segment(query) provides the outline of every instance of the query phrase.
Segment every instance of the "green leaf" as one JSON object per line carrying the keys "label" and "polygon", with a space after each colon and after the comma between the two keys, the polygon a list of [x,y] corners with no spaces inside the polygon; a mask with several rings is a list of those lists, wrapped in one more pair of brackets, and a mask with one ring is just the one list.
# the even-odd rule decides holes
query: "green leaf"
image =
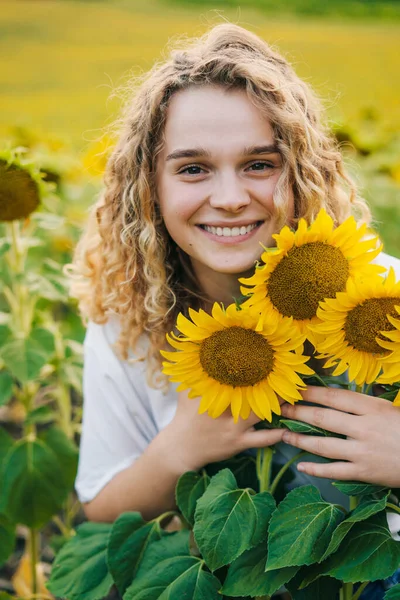
{"label": "green leaf", "polygon": [[65,486],[68,491],[71,491],[74,485],[77,471],[79,452],[78,448],[74,442],[68,438],[61,428],[57,426],[52,426],[43,431],[38,434],[38,438],[44,442],[48,448],[52,450],[56,457],[59,463],[59,469]]}
{"label": "green leaf", "polygon": [[0,511],[4,512],[14,521],[31,527],[38,528],[42,527],[54,514],[60,510],[69,490],[64,484],[60,463],[52,450],[40,440],[23,439],[15,444],[7,454],[3,466],[1,505]]}
{"label": "green leaf", "polygon": [[246,551],[241,555],[229,566],[228,573],[221,591],[225,595],[233,597],[252,596],[250,597],[263,596],[270,596],[293,577],[299,569],[299,567],[288,567],[272,571],[265,572],[265,565],[267,558],[267,545],[265,541],[257,546]]}
{"label": "green leaf", "polygon": [[47,357],[47,361],[49,361],[55,352],[55,341],[53,333],[46,329],[37,327],[32,330],[30,334],[30,339],[35,340],[41,347],[44,353]]}
{"label": "green leaf", "polygon": [[306,434],[310,435],[314,435],[329,437],[338,437],[340,438],[345,437],[339,434],[334,433],[310,424],[298,421],[286,419],[280,419],[280,423],[287,427],[291,431],[298,433]]}
{"label": "green leaf", "polygon": [[8,451],[11,449],[14,444],[14,440],[10,434],[2,427],[0,427],[0,469]]}
{"label": "green leaf", "polygon": [[0,514],[0,566],[4,564],[12,553],[15,547],[16,537],[15,533],[16,527],[15,523],[12,523],[8,516],[4,514]]}
{"label": "green leaf", "polygon": [[286,426],[289,430],[298,433],[302,433],[304,434],[330,436],[332,434],[321,428],[302,422],[293,420],[285,419],[281,419],[280,422]]}
{"label": "green leaf", "polygon": [[224,469],[212,478],[202,497],[198,500],[195,515],[195,524],[193,529],[195,540],[209,568],[213,571],[231,562],[246,550],[260,542],[267,534],[268,523],[275,508],[275,502],[272,496],[266,492],[257,495],[251,494],[249,489],[238,489],[235,478],[230,470]]}
{"label": "green leaf", "polygon": [[7,367],[11,372],[20,382],[25,383],[36,379],[41,369],[47,362],[47,356],[40,343],[33,339],[27,338],[15,338],[5,343],[1,349],[1,357]]}
{"label": "green leaf", "polygon": [[113,583],[112,577],[108,570],[106,558],[108,538],[113,524],[87,522],[77,528],[75,537],[65,544],[55,559],[49,580],[46,585],[50,592],[55,595],[72,600],[99,600],[107,595]]}
{"label": "green leaf", "polygon": [[346,537],[337,552],[329,557],[321,566],[323,570],[322,574],[329,575],[345,582],[355,582],[374,581],[387,578],[395,572],[400,562],[400,545],[398,541],[393,540],[388,527],[385,513],[381,512],[372,516],[367,520],[355,524],[350,535]]}
{"label": "green leaf", "polygon": [[204,493],[209,483],[210,479],[205,471],[203,469],[202,473],[191,472],[187,472],[179,478],[176,488],[176,499],[177,505],[188,523],[193,526],[194,522],[194,517],[197,501]]}
{"label": "green leaf", "polygon": [[5,592],[0,592],[0,600],[18,600],[17,597],[11,595]]}
{"label": "green leaf", "polygon": [[266,570],[271,570],[291,566],[309,565],[320,560],[329,544],[333,532],[344,517],[343,513],[338,506],[324,501],[316,487],[309,485],[304,485],[291,491],[280,504],[272,516],[269,528],[268,547],[268,556]]}
{"label": "green leaf", "polygon": [[184,598],[196,600],[220,600],[221,596],[218,592],[221,586],[219,580],[212,574],[204,570],[204,561],[189,554],[189,531],[182,531],[171,535],[151,544],[146,553],[135,579],[125,593],[124,600],[140,600],[179,599]]}
{"label": "green leaf", "polygon": [[6,371],[0,372],[0,406],[5,405],[11,398],[13,394],[13,389],[14,381],[11,375]]}
{"label": "green leaf", "polygon": [[358,496],[376,493],[381,491],[387,489],[387,486],[382,486],[365,483],[350,481],[342,482],[344,481],[336,481],[331,483],[340,491],[345,494],[349,496]]}
{"label": "green leaf", "polygon": [[25,418],[25,425],[41,423],[42,424],[52,422],[57,418],[56,412],[50,406],[46,405],[42,405],[34,409],[27,414]]}
{"label": "green leaf", "polygon": [[152,542],[161,539],[163,532],[158,521],[153,521],[149,523],[145,522],[139,513],[135,512],[128,512],[122,514],[115,522],[111,531],[108,543],[107,554],[108,567],[118,588],[119,592],[123,595],[130,584],[136,575],[146,550]]}
{"label": "green leaf", "polygon": [[386,592],[384,596],[384,600],[400,600],[400,583],[394,586]]}
{"label": "green leaf", "polygon": [[355,523],[360,522],[367,519],[373,515],[384,510],[386,506],[386,503],[390,490],[388,490],[385,496],[378,500],[371,497],[364,497],[359,504],[338,526],[333,533],[330,543],[321,560],[322,561],[337,550],[340,544]]}
{"label": "green leaf", "polygon": [[[259,483],[256,468],[256,461],[254,456],[239,454],[226,460],[208,464],[205,468],[208,475],[211,477],[215,475],[220,471],[226,468],[231,470],[237,482],[238,488],[250,488],[256,491],[259,491]],[[268,423],[265,420],[263,423]]]}
{"label": "green leaf", "polygon": [[329,577],[321,577],[310,585],[302,589],[295,589],[295,588],[290,581],[286,587],[290,592],[292,600],[315,600],[319,599],[328,600],[337,600],[342,584],[341,582]]}

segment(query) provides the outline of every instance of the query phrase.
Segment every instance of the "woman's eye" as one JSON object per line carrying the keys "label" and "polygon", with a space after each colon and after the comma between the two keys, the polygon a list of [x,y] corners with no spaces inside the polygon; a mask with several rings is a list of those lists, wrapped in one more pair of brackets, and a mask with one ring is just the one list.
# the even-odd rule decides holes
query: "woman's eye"
{"label": "woman's eye", "polygon": [[271,163],[261,162],[257,162],[252,164],[251,164],[249,168],[252,170],[256,171],[260,171],[272,169],[274,168],[274,165]]}
{"label": "woman's eye", "polygon": [[203,170],[200,166],[195,165],[191,165],[191,166],[186,167],[179,171],[179,174],[183,174],[194,175],[200,174]]}

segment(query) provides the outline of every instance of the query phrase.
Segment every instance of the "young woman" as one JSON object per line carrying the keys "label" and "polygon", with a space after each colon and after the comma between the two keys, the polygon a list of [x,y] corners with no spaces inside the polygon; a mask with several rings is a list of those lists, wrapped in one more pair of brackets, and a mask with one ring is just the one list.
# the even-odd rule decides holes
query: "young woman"
{"label": "young woman", "polygon": [[[216,420],[198,412],[198,402],[168,386],[160,371],[160,349],[165,348],[165,333],[172,330],[178,313],[190,307],[207,309],[216,301],[228,304],[239,295],[238,277],[250,275],[264,247],[273,245],[272,235],[286,223],[294,225],[301,216],[311,221],[323,206],[339,225],[355,208],[366,220],[370,213],[346,174],[334,139],[321,124],[319,103],[307,85],[298,78],[286,61],[257,36],[235,25],[222,24],[171,54],[169,60],[153,68],[128,103],[120,137],[107,166],[104,194],[91,213],[89,225],[76,251],[74,292],[89,323],[85,341],[84,406],[80,460],[76,488],[89,520],[112,521],[123,511],[140,511],[147,520],[174,506],[174,487],[180,475],[248,449],[268,446],[282,441],[283,430],[256,430],[257,416],[235,423],[228,411]],[[347,434],[349,439],[323,440],[285,433],[285,442],[337,460],[328,464],[303,464],[303,476],[316,475],[321,490],[326,477],[367,481],[400,487],[400,461],[397,438],[400,427],[400,410],[383,400],[341,390],[310,387],[303,396],[311,405],[284,406],[283,414]],[[394,266],[400,276],[400,261],[381,254],[379,264]],[[327,408],[312,407],[314,402]]]}

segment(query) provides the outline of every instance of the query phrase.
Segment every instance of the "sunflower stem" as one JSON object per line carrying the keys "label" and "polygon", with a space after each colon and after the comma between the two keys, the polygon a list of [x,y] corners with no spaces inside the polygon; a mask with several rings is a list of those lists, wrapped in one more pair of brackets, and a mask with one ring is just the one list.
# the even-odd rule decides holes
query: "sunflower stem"
{"label": "sunflower stem", "polygon": [[343,598],[343,600],[352,600],[353,592],[353,583],[343,583],[343,586],[341,590],[341,598]]}
{"label": "sunflower stem", "polygon": [[294,456],[287,462],[283,466],[277,474],[271,484],[269,490],[272,495],[274,494],[279,483],[286,471],[297,461],[304,456],[309,453],[303,450]]}
{"label": "sunflower stem", "polygon": [[386,507],[399,514],[400,514],[400,507],[390,502],[387,502]]}
{"label": "sunflower stem", "polygon": [[362,583],[353,595],[351,600],[358,600],[364,590],[370,582],[368,581],[363,583]]}
{"label": "sunflower stem", "polygon": [[260,492],[269,491],[271,477],[272,461],[274,451],[274,447],[266,447],[264,448],[259,448],[257,452],[257,475],[259,482]]}
{"label": "sunflower stem", "polygon": [[354,510],[358,506],[359,500],[357,496],[351,496],[349,497],[350,505],[350,511]]}

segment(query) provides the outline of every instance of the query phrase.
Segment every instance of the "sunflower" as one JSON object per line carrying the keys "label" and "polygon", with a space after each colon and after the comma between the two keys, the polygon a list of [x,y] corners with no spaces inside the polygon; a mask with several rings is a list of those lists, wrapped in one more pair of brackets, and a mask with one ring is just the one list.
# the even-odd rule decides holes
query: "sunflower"
{"label": "sunflower", "polygon": [[348,278],[367,276],[386,271],[381,266],[369,264],[381,250],[376,236],[372,236],[365,224],[358,227],[354,217],[350,217],[336,228],[331,217],[322,209],[310,227],[304,219],[299,219],[298,230],[292,231],[287,225],[277,234],[273,236],[277,244],[276,248],[266,249],[261,258],[264,264],[257,267],[253,277],[238,280],[245,286],[240,289],[244,295],[250,295],[243,305],[254,306],[265,317],[267,307],[277,316],[291,317],[300,332],[304,334],[315,344],[315,335],[309,326],[319,321],[316,315],[320,302],[326,298],[335,298],[337,292],[344,292]]}
{"label": "sunflower", "polygon": [[292,404],[302,398],[299,391],[306,387],[298,373],[309,375],[314,373],[305,363],[309,358],[301,354],[304,337],[294,328],[289,320],[283,323],[266,319],[262,328],[257,330],[259,315],[250,310],[241,310],[234,304],[224,309],[216,302],[212,309],[212,316],[201,310],[197,311],[189,309],[190,320],[179,313],[176,326],[182,335],[167,334],[167,341],[177,351],[161,351],[162,355],[169,361],[163,363],[163,372],[174,382],[179,382],[178,392],[190,388],[189,398],[201,397],[199,413],[207,412],[212,418],[217,418],[230,406],[235,422],[241,417],[246,420],[252,411],[261,419],[271,420],[272,413],[281,414],[278,395]]}
{"label": "sunflower", "polygon": [[383,346],[387,345],[382,336],[389,334],[394,330],[391,318],[397,314],[395,307],[400,304],[400,282],[396,283],[393,269],[391,268],[386,279],[376,275],[367,280],[349,280],[345,292],[338,293],[335,299],[326,299],[317,311],[317,316],[321,319],[320,323],[313,326],[314,331],[325,337],[324,341],[318,341],[316,348],[323,358],[329,358],[323,367],[329,368],[335,366],[334,376],[342,374],[348,369],[350,381],[354,381],[358,385],[367,384],[377,381],[382,368],[388,383],[393,383],[396,379],[389,377],[390,366],[386,369],[385,360],[389,353]]}
{"label": "sunflower", "polygon": [[12,221],[26,218],[37,209],[40,203],[43,190],[43,185],[39,171],[34,167],[23,161],[17,153],[17,151],[5,151],[0,154],[0,221]]}
{"label": "sunflower", "polygon": [[[384,340],[380,337],[376,339],[379,345],[390,352],[382,361],[384,369],[384,373],[379,381],[382,383],[392,383],[400,381],[400,319],[394,317],[400,315],[400,299],[399,302],[399,306],[394,306],[396,313],[388,315],[388,319],[393,328],[391,331],[382,331],[381,335],[391,341]],[[396,405],[400,405],[400,391],[395,400]]]}

